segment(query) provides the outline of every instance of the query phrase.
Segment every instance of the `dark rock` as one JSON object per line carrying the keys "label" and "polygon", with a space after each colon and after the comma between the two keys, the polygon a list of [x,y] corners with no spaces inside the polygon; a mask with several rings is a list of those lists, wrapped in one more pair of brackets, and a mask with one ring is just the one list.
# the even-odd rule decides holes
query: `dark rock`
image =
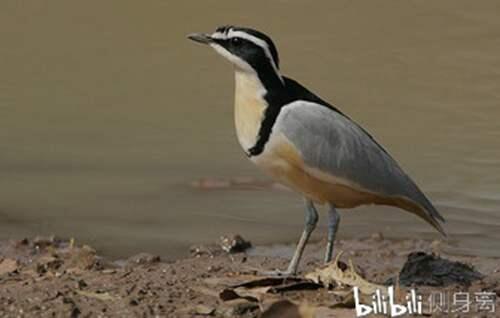
{"label": "dark rock", "polygon": [[223,250],[228,253],[240,253],[245,251],[252,246],[251,242],[247,241],[244,239],[239,235],[233,235],[229,236],[223,236],[220,238],[221,242],[220,245]]}
{"label": "dark rock", "polygon": [[139,301],[136,299],[132,299],[129,301],[129,305],[133,306],[137,306],[139,305]]}
{"label": "dark rock", "polygon": [[83,279],[79,279],[77,282],[77,288],[81,290],[87,287],[88,287],[88,285]]}
{"label": "dark rock", "polygon": [[70,317],[73,318],[78,318],[80,316],[81,312],[81,311],[78,307],[74,306],[71,311]]}
{"label": "dark rock", "polygon": [[53,235],[48,237],[42,236],[37,236],[32,240],[32,244],[35,249],[39,250],[43,250],[48,247],[52,247],[56,248],[59,247],[63,240]]}
{"label": "dark rock", "polygon": [[[433,254],[429,254],[422,252],[415,252],[410,254],[399,275],[399,283],[404,286],[419,286],[423,285],[430,286],[445,286],[454,284],[465,285],[469,285],[476,280],[482,279],[483,275],[470,266],[459,262],[447,260]],[[392,279],[387,282],[391,284],[396,280]]]}
{"label": "dark rock", "polygon": [[40,274],[44,274],[48,272],[53,272],[57,270],[62,266],[64,262],[60,259],[56,257],[50,256],[42,256],[37,260],[36,267],[36,272]]}

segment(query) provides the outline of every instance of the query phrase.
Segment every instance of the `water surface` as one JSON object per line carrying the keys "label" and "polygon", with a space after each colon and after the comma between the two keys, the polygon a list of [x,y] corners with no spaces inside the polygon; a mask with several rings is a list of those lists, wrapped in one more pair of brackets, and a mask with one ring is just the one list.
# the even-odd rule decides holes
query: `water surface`
{"label": "water surface", "polygon": [[[110,256],[123,256],[144,250],[170,257],[183,256],[190,244],[215,241],[220,234],[236,232],[259,244],[295,241],[301,230],[303,218],[302,199],[293,193],[274,191],[199,191],[188,186],[191,181],[203,177],[266,177],[245,158],[236,141],[232,120],[233,78],[231,67],[214,53],[185,39],[186,33],[212,30],[218,25],[231,23],[259,28],[274,37],[281,56],[283,73],[297,79],[334,104],[369,130],[393,155],[424,190],[447,219],[447,230],[457,253],[499,256],[500,224],[500,22],[498,1],[315,1],[236,2],[232,1],[126,1],[115,2],[3,1],[0,16],[0,239],[52,233],[89,242]],[[439,238],[431,227],[411,215],[392,208],[368,207],[344,212],[339,237],[361,237],[382,230],[386,236]],[[324,226],[317,233],[318,239],[324,232]]]}

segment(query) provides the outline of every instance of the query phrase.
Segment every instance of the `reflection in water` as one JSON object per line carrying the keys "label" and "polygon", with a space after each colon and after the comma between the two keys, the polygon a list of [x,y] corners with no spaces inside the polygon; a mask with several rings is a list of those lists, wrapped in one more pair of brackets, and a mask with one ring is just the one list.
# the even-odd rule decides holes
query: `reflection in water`
{"label": "reflection in water", "polygon": [[[78,237],[116,256],[146,250],[177,258],[191,243],[216,240],[221,233],[238,232],[257,243],[295,241],[302,224],[302,202],[293,192],[244,190],[204,192],[186,185],[204,176],[226,178],[245,176],[264,178],[244,157],[236,142],[232,122],[232,70],[212,52],[197,49],[184,38],[189,32],[213,30],[217,25],[229,23],[248,25],[264,30],[273,36],[281,53],[282,69],[339,107],[374,134],[420,185],[448,220],[447,228],[458,253],[498,255],[500,216],[500,161],[499,137],[500,25],[497,1],[468,2],[464,1],[404,2],[382,1],[375,3],[336,1],[301,3],[281,1],[259,6],[228,1],[206,2],[147,2],[123,1],[118,4],[96,2],[7,3],[0,12],[0,36],[3,44],[0,53],[0,132],[1,144],[0,167],[0,238],[49,233]],[[344,213],[340,237],[366,235],[383,230],[387,236],[407,236],[438,237],[431,228],[411,215],[390,208],[368,207]]]}

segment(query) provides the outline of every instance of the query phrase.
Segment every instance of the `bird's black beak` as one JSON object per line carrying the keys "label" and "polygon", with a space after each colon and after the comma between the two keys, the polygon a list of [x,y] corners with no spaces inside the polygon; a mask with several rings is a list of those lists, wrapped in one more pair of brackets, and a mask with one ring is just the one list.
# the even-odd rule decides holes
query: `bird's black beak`
{"label": "bird's black beak", "polygon": [[204,44],[208,44],[212,42],[213,42],[213,40],[208,34],[200,33],[192,33],[187,36],[188,39]]}

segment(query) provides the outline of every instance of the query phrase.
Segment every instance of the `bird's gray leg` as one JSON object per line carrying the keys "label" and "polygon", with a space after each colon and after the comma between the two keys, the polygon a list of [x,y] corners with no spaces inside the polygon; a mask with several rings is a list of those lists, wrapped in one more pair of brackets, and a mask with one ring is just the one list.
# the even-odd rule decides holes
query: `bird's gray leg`
{"label": "bird's gray leg", "polygon": [[288,267],[287,272],[291,274],[296,274],[300,260],[308,240],[311,234],[315,228],[318,221],[318,214],[314,205],[312,201],[306,198],[306,210],[305,227],[299,241],[291,261]]}
{"label": "bird's gray leg", "polygon": [[284,277],[296,274],[301,257],[308,240],[311,234],[315,228],[318,221],[318,214],[314,205],[311,200],[306,199],[306,210],[305,227],[300,238],[293,256],[286,271],[281,271],[261,272],[261,274],[268,276],[273,276]]}
{"label": "bird's gray leg", "polygon": [[340,215],[337,211],[334,205],[330,205],[330,207],[328,213],[328,218],[327,222],[328,230],[327,239],[327,243],[324,261],[327,263],[331,261],[335,238],[336,234],[340,221]]}

